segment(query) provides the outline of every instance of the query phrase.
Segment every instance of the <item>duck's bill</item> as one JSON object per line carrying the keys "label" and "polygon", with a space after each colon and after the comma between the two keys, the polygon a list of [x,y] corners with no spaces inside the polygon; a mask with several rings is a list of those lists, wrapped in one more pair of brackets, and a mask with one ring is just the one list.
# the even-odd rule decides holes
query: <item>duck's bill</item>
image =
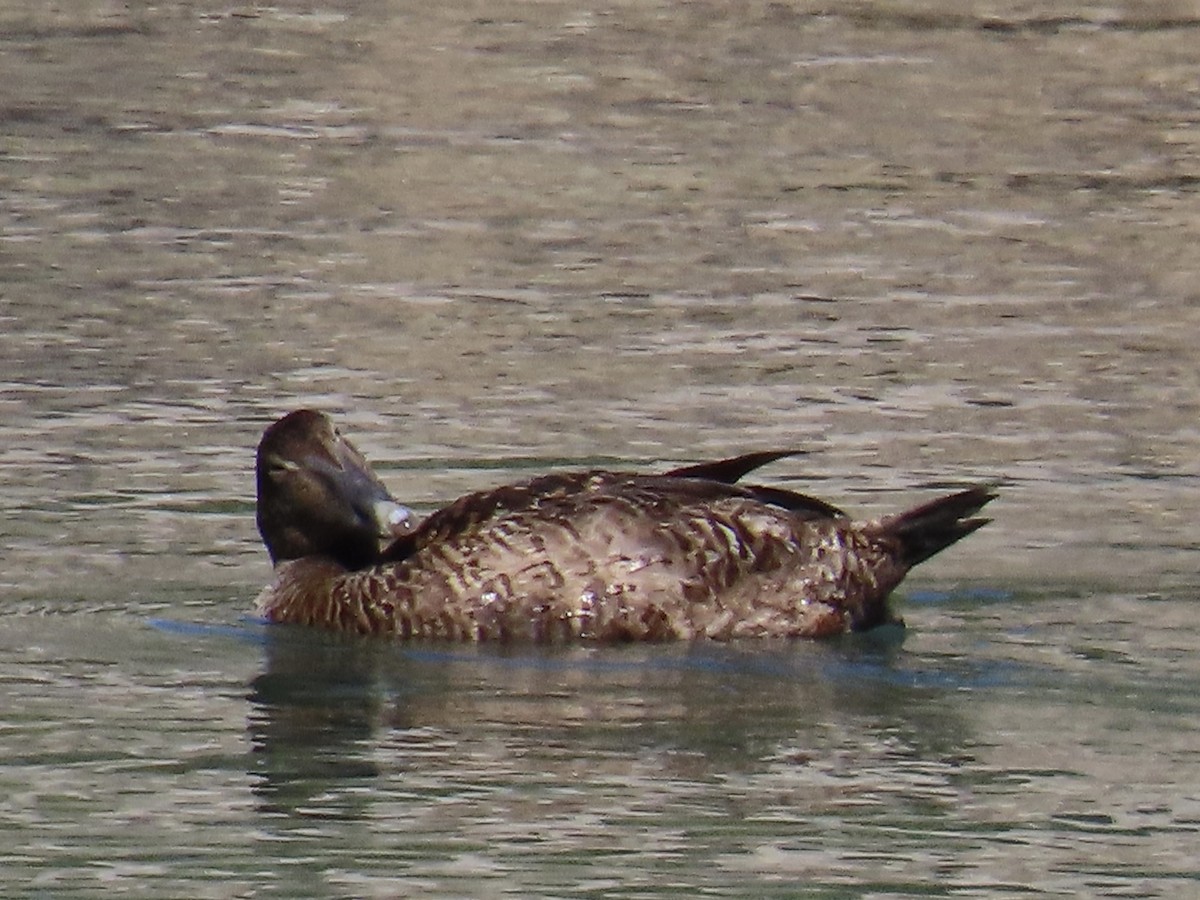
{"label": "duck's bill", "polygon": [[398,538],[403,537],[415,531],[418,523],[416,515],[408,508],[389,498],[377,500],[372,507],[372,514],[379,531],[379,536],[383,538]]}

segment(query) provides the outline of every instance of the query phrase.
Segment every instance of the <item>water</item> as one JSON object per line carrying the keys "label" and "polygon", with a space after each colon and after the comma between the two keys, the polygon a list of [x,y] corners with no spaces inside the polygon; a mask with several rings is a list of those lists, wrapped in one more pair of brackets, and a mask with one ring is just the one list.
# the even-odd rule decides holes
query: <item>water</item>
{"label": "water", "polygon": [[[59,8],[0,2],[0,548],[0,874],[6,896],[482,896],[1184,896],[1200,878],[1195,594],[1200,578],[1196,336],[1197,10],[1192,3],[544,4],[117,4],[87,0]],[[267,628],[245,617],[269,570],[253,526],[251,455],[262,426],[304,403],[335,412],[399,496],[423,511],[463,492],[557,465],[616,464],[652,468],[782,444],[810,451],[769,474],[865,514],[898,508],[954,483],[1000,479],[994,524],[917,571],[901,591],[908,632],[832,643],[545,650],[406,646]]]}

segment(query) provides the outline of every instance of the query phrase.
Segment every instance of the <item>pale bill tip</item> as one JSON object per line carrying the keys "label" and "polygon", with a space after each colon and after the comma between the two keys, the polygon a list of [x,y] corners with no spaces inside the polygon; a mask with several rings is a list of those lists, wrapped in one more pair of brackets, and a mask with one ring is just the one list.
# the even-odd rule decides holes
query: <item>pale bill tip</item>
{"label": "pale bill tip", "polygon": [[374,511],[376,519],[380,526],[383,536],[398,537],[412,532],[416,526],[416,518],[413,512],[408,508],[391,500],[383,500],[375,502]]}

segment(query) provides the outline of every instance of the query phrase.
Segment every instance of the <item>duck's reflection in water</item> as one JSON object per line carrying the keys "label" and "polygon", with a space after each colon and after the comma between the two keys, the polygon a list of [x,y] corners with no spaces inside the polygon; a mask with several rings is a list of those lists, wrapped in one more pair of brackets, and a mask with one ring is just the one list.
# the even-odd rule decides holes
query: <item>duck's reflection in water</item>
{"label": "duck's reflection in water", "polygon": [[774,766],[885,768],[892,757],[951,761],[964,759],[972,742],[953,698],[965,686],[985,686],[998,676],[962,660],[921,662],[902,651],[903,631],[822,643],[775,641],[557,648],[402,644],[387,640],[343,636],[285,626],[267,628],[265,667],[251,684],[249,726],[257,796],[264,812],[305,819],[362,816],[377,798],[411,791],[425,800],[481,785],[576,784],[595,779],[611,782],[635,767],[649,777],[698,779],[762,772]]}

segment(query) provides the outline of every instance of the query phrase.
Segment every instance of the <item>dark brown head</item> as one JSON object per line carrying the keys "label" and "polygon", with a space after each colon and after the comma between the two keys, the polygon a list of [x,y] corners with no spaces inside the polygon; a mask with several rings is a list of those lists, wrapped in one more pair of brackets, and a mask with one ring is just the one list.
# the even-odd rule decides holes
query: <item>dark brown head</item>
{"label": "dark brown head", "polygon": [[332,557],[348,569],[365,567],[378,558],[381,538],[396,536],[411,528],[412,514],[392,498],[361,454],[339,433],[328,416],[318,411],[301,409],[284,416],[266,429],[257,449],[257,525],[273,563],[317,555]]}

